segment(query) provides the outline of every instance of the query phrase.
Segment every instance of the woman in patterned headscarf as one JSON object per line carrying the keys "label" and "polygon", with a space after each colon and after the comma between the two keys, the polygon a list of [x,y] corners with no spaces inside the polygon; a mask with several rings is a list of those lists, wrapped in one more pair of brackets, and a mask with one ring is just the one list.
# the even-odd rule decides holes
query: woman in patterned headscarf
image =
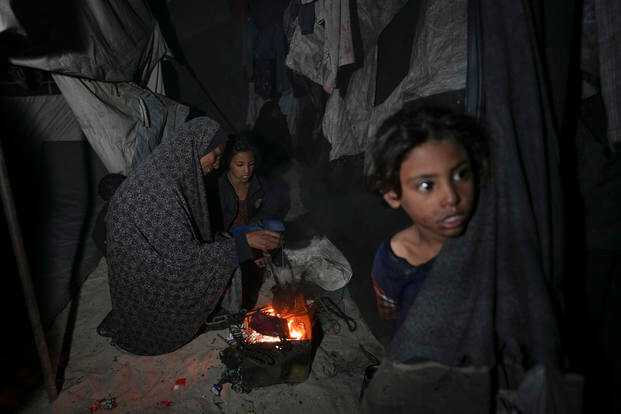
{"label": "woman in patterned headscarf", "polygon": [[109,278],[112,310],[98,329],[98,333],[113,337],[113,344],[132,353],[144,355],[157,355],[173,351],[192,339],[219,301],[234,270],[236,257],[242,262],[252,257],[250,247],[265,250],[276,248],[279,234],[265,230],[256,231],[243,236],[228,239],[211,232],[204,177],[218,168],[226,137],[216,122],[206,117],[200,117],[183,124],[148,157],[122,184],[113,197],[108,212],[107,239]]}

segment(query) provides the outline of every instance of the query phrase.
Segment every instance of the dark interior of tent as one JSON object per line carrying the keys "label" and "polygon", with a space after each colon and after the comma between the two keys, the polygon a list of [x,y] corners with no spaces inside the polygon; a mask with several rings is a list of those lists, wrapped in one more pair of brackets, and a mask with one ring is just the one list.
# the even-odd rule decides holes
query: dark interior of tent
{"label": "dark interior of tent", "polygon": [[[187,120],[206,115],[229,134],[252,130],[260,139],[262,174],[280,175],[291,195],[285,240],[292,242],[321,235],[329,239],[350,263],[352,276],[346,288],[375,340],[390,352],[417,353],[410,336],[423,332],[425,322],[414,322],[395,333],[395,325],[379,318],[371,274],[376,249],[385,238],[412,223],[404,211],[388,208],[381,198],[364,190],[365,147],[382,120],[409,100],[419,107],[441,107],[483,119],[491,126],[493,140],[500,142],[495,185],[501,201],[510,206],[485,222],[497,227],[495,249],[506,249],[514,232],[525,229],[535,235],[533,244],[496,259],[469,245],[462,252],[514,265],[544,284],[558,329],[543,341],[559,342],[561,372],[581,378],[576,406],[567,411],[529,401],[522,410],[504,411],[496,398],[488,412],[621,412],[621,357],[621,73],[621,4],[613,0],[461,0],[450,6],[446,0],[389,0],[385,5],[369,0],[175,0],[79,1],[6,0],[0,8],[0,91],[2,195],[1,244],[3,281],[0,316],[2,322],[0,400],[3,412],[18,412],[51,381],[41,358],[42,340],[36,331],[48,332],[61,312],[69,313],[67,332],[72,332],[80,289],[104,257],[91,236],[104,201],[98,194],[98,183],[107,173],[131,173],[132,163],[110,152],[123,133],[139,141],[141,132],[120,109],[102,116],[80,93],[118,88],[104,104],[136,109],[123,92],[136,89],[142,103],[157,92],[172,124],[173,112]],[[322,84],[318,61],[333,50],[313,42],[321,27],[328,39],[334,5],[351,25],[349,60],[338,66],[338,73]],[[266,60],[272,79],[259,79],[260,21],[271,18],[276,12],[279,34],[287,43]],[[52,360],[54,385],[62,395],[64,370],[70,358],[72,343],[69,334]],[[385,400],[417,391],[415,385],[386,376]],[[359,412],[393,412],[389,403],[376,396]],[[131,37],[131,42],[106,45],[106,29]],[[115,25],[88,20],[104,9],[121,22]],[[529,323],[547,326],[541,309],[532,304]],[[440,16],[442,7],[463,10],[463,20]],[[93,61],[103,44],[106,54],[124,58]],[[444,329],[451,320],[431,317],[426,321]],[[496,302],[513,300],[497,285]],[[141,30],[123,32],[123,24],[143,23]],[[231,412],[219,405],[202,412]],[[441,34],[435,28],[450,21],[451,26]],[[107,132],[102,132],[103,122],[117,123]],[[463,336],[464,347],[479,345]],[[532,293],[525,286],[521,299]],[[469,318],[478,318],[473,306]],[[279,67],[287,70],[282,81]]]}

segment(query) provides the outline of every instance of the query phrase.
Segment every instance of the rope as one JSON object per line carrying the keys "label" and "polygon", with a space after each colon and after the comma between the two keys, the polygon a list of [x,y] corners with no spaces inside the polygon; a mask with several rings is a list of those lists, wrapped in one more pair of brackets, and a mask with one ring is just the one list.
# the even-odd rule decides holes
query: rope
{"label": "rope", "polygon": [[348,315],[337,306],[332,299],[326,296],[321,296],[318,300],[325,310],[335,315],[344,321],[347,325],[350,332],[354,332],[357,328],[357,322],[353,318]]}

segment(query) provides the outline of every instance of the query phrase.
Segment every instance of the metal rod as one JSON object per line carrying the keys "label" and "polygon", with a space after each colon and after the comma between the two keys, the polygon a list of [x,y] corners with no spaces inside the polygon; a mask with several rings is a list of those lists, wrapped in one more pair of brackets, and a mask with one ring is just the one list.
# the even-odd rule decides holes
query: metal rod
{"label": "metal rod", "polygon": [[44,372],[49,401],[53,401],[57,398],[56,377],[52,364],[35,294],[25,250],[14,201],[8,176],[8,172],[2,147],[0,141],[0,191],[7,223],[18,267],[18,271],[20,278],[37,350],[40,362]]}

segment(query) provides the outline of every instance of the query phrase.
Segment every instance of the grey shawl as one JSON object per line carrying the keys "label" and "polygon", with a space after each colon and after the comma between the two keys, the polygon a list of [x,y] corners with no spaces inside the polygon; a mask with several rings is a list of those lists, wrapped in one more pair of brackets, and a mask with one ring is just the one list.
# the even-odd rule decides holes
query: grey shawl
{"label": "grey shawl", "polygon": [[109,278],[112,309],[108,328],[113,327],[116,344],[135,354],[155,355],[172,351],[189,342],[218,302],[234,269],[235,241],[231,239],[214,240],[210,225],[205,186],[199,160],[208,152],[216,134],[221,134],[218,124],[207,117],[194,119],[180,126],[173,135],[157,147],[154,151],[125,181],[117,191],[110,204],[107,227]]}
{"label": "grey shawl", "polygon": [[559,249],[562,239],[560,182],[558,163],[557,137],[551,128],[545,90],[537,61],[539,57],[528,42],[530,17],[519,3],[503,2],[502,6],[490,1],[482,1],[483,40],[484,48],[482,54],[484,116],[491,125],[495,138],[492,148],[492,183],[481,191],[476,212],[464,237],[447,241],[437,259],[424,287],[411,308],[407,319],[395,335],[390,351],[391,357],[400,362],[431,360],[451,366],[461,365],[494,366],[499,356],[516,360],[529,368],[534,362],[558,368],[560,361],[559,331],[552,299],[558,286],[561,261]]}
{"label": "grey shawl", "polygon": [[[372,380],[361,409],[363,413],[388,412],[393,413],[436,412],[484,413],[496,408],[498,388],[517,389],[533,368],[554,374],[562,365],[559,330],[552,298],[558,297],[562,262],[562,214],[557,137],[550,114],[547,85],[533,34],[535,21],[527,2],[481,0],[478,4],[480,23],[473,34],[480,34],[481,56],[472,56],[480,84],[471,84],[466,92],[481,91],[478,106],[491,128],[495,139],[492,148],[492,182],[480,191],[477,209],[464,236],[446,241],[424,285],[394,337],[385,360]],[[559,394],[567,401],[570,392],[553,394],[558,390],[543,379],[524,393],[531,402],[551,401]],[[560,405],[550,405],[548,412],[563,412]]]}

